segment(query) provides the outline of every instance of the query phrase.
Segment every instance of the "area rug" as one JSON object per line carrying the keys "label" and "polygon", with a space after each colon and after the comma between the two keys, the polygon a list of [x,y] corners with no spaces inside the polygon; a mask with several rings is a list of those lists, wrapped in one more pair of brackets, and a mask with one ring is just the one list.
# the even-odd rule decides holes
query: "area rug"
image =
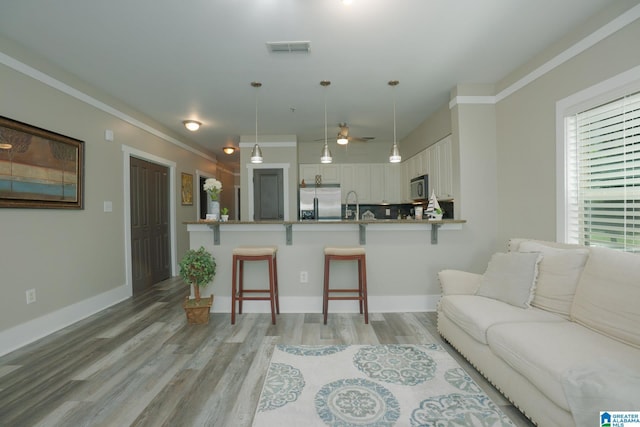
{"label": "area rug", "polygon": [[253,427],[366,426],[514,426],[509,419],[440,345],[358,345],[310,346],[277,345],[273,353],[254,418]]}

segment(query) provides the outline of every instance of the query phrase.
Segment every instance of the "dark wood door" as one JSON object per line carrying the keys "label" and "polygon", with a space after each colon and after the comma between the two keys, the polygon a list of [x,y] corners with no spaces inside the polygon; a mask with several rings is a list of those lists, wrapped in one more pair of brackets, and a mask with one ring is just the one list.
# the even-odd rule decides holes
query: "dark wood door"
{"label": "dark wood door", "polygon": [[169,216],[169,175],[167,167],[136,158],[131,157],[130,162],[131,245],[133,290],[134,296],[157,283],[170,277]]}
{"label": "dark wood door", "polygon": [[283,169],[255,169],[253,178],[254,182],[254,220],[280,220],[284,219],[284,200]]}

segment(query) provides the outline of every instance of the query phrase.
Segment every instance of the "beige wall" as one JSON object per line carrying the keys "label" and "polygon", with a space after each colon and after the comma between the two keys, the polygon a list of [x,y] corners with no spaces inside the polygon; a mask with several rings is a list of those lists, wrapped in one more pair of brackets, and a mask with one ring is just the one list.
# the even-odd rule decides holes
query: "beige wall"
{"label": "beige wall", "polygon": [[[5,65],[0,65],[0,114],[13,119],[85,141],[85,208],[81,210],[33,209],[0,209],[0,216],[0,333],[13,327],[46,315],[55,316],[58,311],[91,299],[98,305],[112,303],[113,298],[128,294],[125,234],[125,206],[128,202],[124,186],[124,147],[146,157],[167,160],[175,165],[173,188],[175,194],[174,211],[175,260],[190,247],[184,222],[197,218],[197,203],[182,207],[180,199],[181,171],[195,175],[196,169],[216,175],[215,157],[209,155],[201,156],[156,136]],[[24,65],[31,61],[61,81],[74,87],[85,87],[82,83],[30,57],[8,41],[0,39],[0,51],[8,53]],[[37,303],[26,305],[25,290],[36,288]],[[112,143],[104,140],[105,129],[112,129],[116,138]],[[144,121],[177,140],[181,136],[170,134],[160,125]],[[113,212],[104,212],[103,201],[112,201]],[[76,313],[84,312],[83,308],[74,309],[64,315]],[[99,93],[92,91],[91,96],[96,97]],[[145,120],[137,115],[136,120]]]}
{"label": "beige wall", "polygon": [[435,143],[448,135],[452,133],[452,122],[451,111],[446,103],[432,115],[428,117],[415,129],[405,138],[401,141],[399,147],[403,160],[407,159]]}
{"label": "beige wall", "polygon": [[511,237],[532,237],[550,240],[556,240],[556,121],[555,114],[556,102],[572,94],[585,89],[640,64],[638,45],[640,38],[640,21],[635,21],[624,28],[497,103],[496,108],[497,136],[498,206],[498,242]]}

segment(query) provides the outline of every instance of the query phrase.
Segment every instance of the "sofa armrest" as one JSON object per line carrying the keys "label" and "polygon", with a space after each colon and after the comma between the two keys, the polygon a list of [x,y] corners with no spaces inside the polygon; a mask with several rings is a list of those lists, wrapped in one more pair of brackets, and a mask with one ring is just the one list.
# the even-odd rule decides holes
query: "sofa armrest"
{"label": "sofa armrest", "polygon": [[475,294],[480,282],[482,275],[458,270],[443,270],[438,273],[438,275],[442,290],[442,295],[467,294]]}

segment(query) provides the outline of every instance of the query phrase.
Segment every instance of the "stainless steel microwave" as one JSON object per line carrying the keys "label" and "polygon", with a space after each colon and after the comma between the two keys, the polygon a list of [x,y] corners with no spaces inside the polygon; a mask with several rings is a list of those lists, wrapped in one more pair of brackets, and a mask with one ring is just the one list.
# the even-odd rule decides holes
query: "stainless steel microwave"
{"label": "stainless steel microwave", "polygon": [[428,199],[429,195],[428,188],[428,175],[424,175],[411,179],[410,186],[410,198],[413,200],[424,200]]}

